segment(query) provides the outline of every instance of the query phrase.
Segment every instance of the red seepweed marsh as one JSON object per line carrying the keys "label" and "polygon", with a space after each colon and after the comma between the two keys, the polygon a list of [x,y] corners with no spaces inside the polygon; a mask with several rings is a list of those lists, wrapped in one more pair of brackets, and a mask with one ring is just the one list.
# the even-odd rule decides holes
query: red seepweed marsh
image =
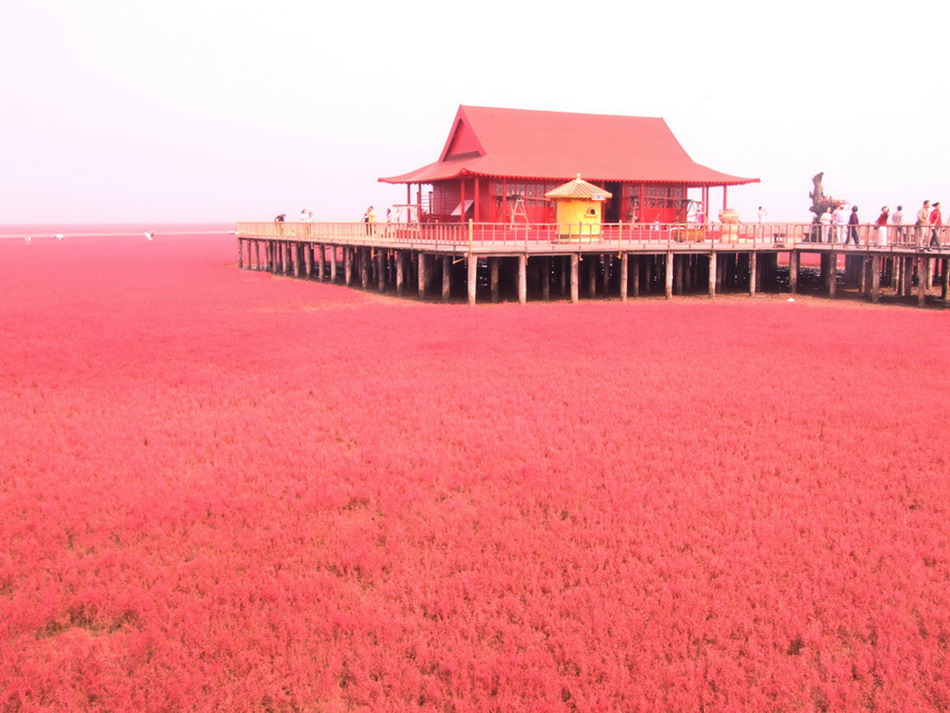
{"label": "red seepweed marsh", "polygon": [[892,307],[851,308],[823,300],[684,300],[466,306],[427,304],[236,269],[234,236],[161,235],[154,238],[114,237],[0,242],[0,707],[5,711],[526,711],[945,710],[950,707],[947,413],[950,334],[946,312]]}

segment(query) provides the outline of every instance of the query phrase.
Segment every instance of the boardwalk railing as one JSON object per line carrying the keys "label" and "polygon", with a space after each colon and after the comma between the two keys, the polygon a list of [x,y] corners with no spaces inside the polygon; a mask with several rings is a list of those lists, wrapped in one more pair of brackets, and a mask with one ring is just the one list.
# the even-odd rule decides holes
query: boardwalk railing
{"label": "boardwalk railing", "polygon": [[[237,237],[339,244],[369,245],[407,249],[450,249],[461,251],[472,249],[517,248],[521,246],[533,252],[573,250],[589,248],[690,249],[704,250],[712,247],[771,248],[817,247],[821,245],[855,248],[850,226],[831,226],[806,223],[675,223],[547,224],[455,223],[270,222],[241,222],[237,224]],[[950,234],[947,227],[885,226],[862,224],[855,227],[859,248],[896,249],[926,249],[934,240],[945,250],[949,248]]]}

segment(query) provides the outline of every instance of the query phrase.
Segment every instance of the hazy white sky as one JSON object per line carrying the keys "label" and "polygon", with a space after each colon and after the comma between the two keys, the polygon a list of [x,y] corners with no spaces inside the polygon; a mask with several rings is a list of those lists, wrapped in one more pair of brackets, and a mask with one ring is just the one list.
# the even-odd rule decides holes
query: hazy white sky
{"label": "hazy white sky", "polygon": [[916,0],[888,4],[886,15],[865,2],[802,0],[796,2],[544,3],[485,0],[474,4],[424,0],[398,3],[189,0],[0,0],[0,224],[29,222],[228,221],[293,216],[306,207],[324,219],[358,219],[369,202],[380,208],[404,200],[405,189],[377,183],[377,177],[409,171],[437,158],[459,104],[664,117],[693,160],[731,174],[761,177],[762,184],[729,189],[729,203],[748,219],[762,203],[774,220],[806,220],[811,175],[823,169],[826,193],[861,206],[862,219],[872,221],[883,203],[914,212],[922,199],[950,201],[950,94],[946,70],[950,33],[950,6]]}

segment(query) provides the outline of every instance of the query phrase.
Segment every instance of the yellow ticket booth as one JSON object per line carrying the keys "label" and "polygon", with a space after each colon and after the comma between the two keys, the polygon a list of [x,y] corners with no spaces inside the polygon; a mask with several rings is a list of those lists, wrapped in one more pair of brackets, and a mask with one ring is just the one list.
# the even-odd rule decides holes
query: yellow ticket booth
{"label": "yellow ticket booth", "polygon": [[577,178],[547,192],[544,196],[556,202],[556,220],[558,228],[558,237],[577,240],[600,235],[602,222],[603,204],[612,194],[595,185],[583,180],[578,173]]}

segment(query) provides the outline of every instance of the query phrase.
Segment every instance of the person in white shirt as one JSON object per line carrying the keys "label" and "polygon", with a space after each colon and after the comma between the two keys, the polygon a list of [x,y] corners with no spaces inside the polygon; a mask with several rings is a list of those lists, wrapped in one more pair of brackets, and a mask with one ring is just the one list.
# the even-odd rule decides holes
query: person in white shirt
{"label": "person in white shirt", "polygon": [[832,214],[830,209],[827,210],[820,216],[819,221],[822,227],[821,231],[820,242],[832,242],[833,239],[832,234]]}
{"label": "person in white shirt", "polygon": [[834,242],[842,242],[847,239],[846,236],[846,227],[848,220],[848,216],[842,205],[836,208],[834,214],[837,236],[834,240]]}

